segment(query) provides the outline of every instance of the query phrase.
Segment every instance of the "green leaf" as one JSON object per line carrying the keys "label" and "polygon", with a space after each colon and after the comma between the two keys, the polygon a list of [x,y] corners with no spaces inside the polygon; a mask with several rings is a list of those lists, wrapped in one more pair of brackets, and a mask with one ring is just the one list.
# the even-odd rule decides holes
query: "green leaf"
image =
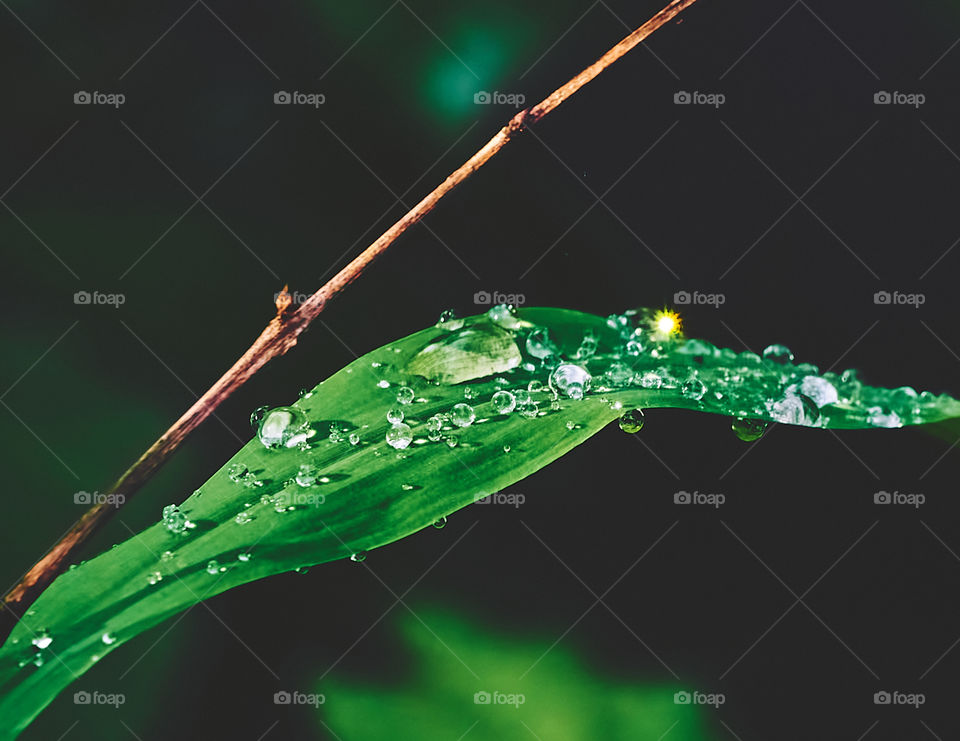
{"label": "green leaf", "polygon": [[[647,311],[607,319],[564,309],[530,308],[515,314],[496,306],[489,314],[465,320],[464,327],[429,328],[374,351],[350,364],[294,404],[292,415],[303,413],[309,425],[292,437],[292,447],[267,448],[255,437],[181,506],[193,527],[178,535],[160,522],[55,580],[0,648],[0,727],[13,736],[23,729],[61,690],[116,647],[196,602],[255,579],[368,551],[418,531],[440,519],[537,471],[633,408],[678,407],[745,418],[833,428],[893,426],[931,422],[960,416],[960,401],[903,388],[890,391],[862,385],[853,373],[819,375],[815,366],[791,364],[775,347],[768,360],[663,333]],[[550,373],[530,351],[542,355],[554,346],[565,359],[568,380],[587,371],[593,376],[590,390],[572,384],[555,399],[548,387]],[[473,407],[477,419],[462,430],[446,420],[443,441],[430,441],[427,420],[464,401]],[[390,408],[402,409],[414,443],[400,452],[386,443]],[[497,414],[491,401],[494,391],[510,389],[527,413]],[[359,444],[326,439],[331,426],[359,436]],[[396,402],[398,387],[411,387],[416,400],[403,406]],[[263,432],[274,434],[279,415],[272,415]],[[546,388],[522,398],[528,386]]]}

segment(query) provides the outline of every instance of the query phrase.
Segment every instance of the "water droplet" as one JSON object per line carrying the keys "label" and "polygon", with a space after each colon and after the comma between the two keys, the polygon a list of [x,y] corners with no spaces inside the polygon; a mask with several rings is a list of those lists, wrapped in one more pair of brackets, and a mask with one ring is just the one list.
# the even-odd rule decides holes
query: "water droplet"
{"label": "water droplet", "polygon": [[535,393],[542,392],[544,389],[543,383],[541,381],[534,379],[529,382],[527,386],[527,391],[530,393]]}
{"label": "water droplet", "polygon": [[407,483],[403,483],[402,485],[401,483],[401,489],[405,491],[410,491],[416,488],[415,487],[415,486],[411,484]]}
{"label": "water droplet", "polygon": [[367,556],[366,552],[360,551],[355,553],[350,556],[350,560],[354,562],[359,563],[365,561]]}
{"label": "water droplet", "polygon": [[749,418],[734,418],[731,424],[731,428],[737,437],[741,440],[747,442],[751,442],[760,438],[768,427],[768,423],[764,420]]}
{"label": "water droplet", "polygon": [[379,381],[378,380],[377,386],[380,388],[384,389],[389,388],[390,384],[388,380],[383,379]]}
{"label": "water droplet", "polygon": [[902,421],[896,413],[891,411],[887,412],[880,407],[872,407],[867,410],[867,423],[875,427],[888,428],[896,428],[902,426]]}
{"label": "water droplet", "polygon": [[155,585],[161,581],[163,577],[160,571],[155,571],[147,575],[147,580],[149,585]]}
{"label": "water droplet", "polygon": [[506,304],[499,304],[490,308],[487,313],[487,316],[490,321],[506,329],[514,329],[519,325],[520,321],[517,316],[517,312],[514,306]]}
{"label": "water droplet", "polygon": [[543,328],[535,328],[527,337],[525,345],[528,353],[532,356],[538,359],[543,359],[558,352],[558,349],[550,337],[547,329]]}
{"label": "water droplet", "polygon": [[476,418],[475,410],[470,405],[463,403],[459,403],[454,405],[451,411],[451,420],[457,427],[467,427],[471,425]]}
{"label": "water droplet", "polygon": [[810,398],[818,408],[828,405],[837,403],[839,399],[837,389],[827,380],[818,376],[809,376],[804,378],[800,385],[799,390],[802,394]]}
{"label": "water droplet", "polygon": [[386,417],[389,423],[394,425],[403,422],[404,418],[404,413],[401,409],[397,408],[392,408],[387,412]]}
{"label": "water droplet", "polygon": [[764,349],[762,355],[764,359],[779,364],[785,364],[790,363],[794,360],[794,356],[790,349],[781,344],[772,344]]}
{"label": "water droplet", "polygon": [[248,562],[250,559],[250,554],[245,552],[240,552],[237,556],[238,561],[243,562]]}
{"label": "water droplet", "polygon": [[41,667],[45,662],[44,654],[38,653],[33,656],[32,663],[37,667]]}
{"label": "water droplet", "polygon": [[516,407],[516,397],[511,392],[504,390],[499,390],[493,394],[491,401],[494,411],[500,414],[508,414],[514,411]]}
{"label": "water droplet", "polygon": [[582,399],[591,386],[592,377],[586,369],[578,365],[567,363],[563,363],[553,370],[549,378],[550,387],[557,393],[561,393],[570,398],[577,400]]}
{"label": "water droplet", "polygon": [[511,449],[511,446],[507,444],[503,446],[503,452],[505,453],[509,453]]}
{"label": "water droplet", "polygon": [[252,518],[247,511],[241,511],[235,516],[234,520],[237,525],[243,525],[251,522]]}
{"label": "water droplet", "polygon": [[312,390],[305,388],[300,390],[298,395],[301,400],[305,400],[309,399],[312,395]]}
{"label": "water droplet", "polygon": [[175,555],[172,551],[166,550],[161,555],[161,561],[168,562],[173,559]]}
{"label": "water droplet", "polygon": [[438,529],[442,529],[447,523],[447,519],[445,516],[440,518],[433,523],[433,527]]}
{"label": "water droplet", "polygon": [[308,421],[305,414],[300,410],[294,407],[277,407],[266,413],[261,422],[258,431],[258,438],[264,447],[272,449],[286,447],[292,447],[307,439]]}
{"label": "water droplet", "polygon": [[250,416],[250,423],[252,427],[258,427],[262,419],[269,410],[269,406],[260,406],[253,411]]}
{"label": "water droplet", "polygon": [[707,389],[704,383],[698,378],[694,377],[686,381],[681,388],[681,392],[684,397],[699,401],[705,394]]}
{"label": "water droplet", "polygon": [[162,511],[162,521],[167,530],[172,533],[177,535],[184,534],[188,529],[193,527],[193,523],[189,521],[184,513],[180,511],[179,506],[172,504],[164,507]]}
{"label": "water droplet", "polygon": [[658,389],[662,384],[662,379],[659,374],[653,371],[648,371],[643,373],[639,381],[641,387],[651,389]]}
{"label": "water droplet", "polygon": [[452,435],[446,435],[443,439],[446,444],[449,448],[455,448],[458,444],[458,440],[456,436]]}
{"label": "water droplet", "polygon": [[103,644],[107,645],[111,645],[115,643],[117,639],[114,635],[108,632],[104,632],[101,637]]}
{"label": "water droplet", "polygon": [[215,575],[220,573],[220,568],[219,564],[217,560],[213,559],[208,562],[205,569],[208,574]]}
{"label": "water droplet", "polygon": [[644,413],[639,409],[634,409],[626,412],[619,418],[619,426],[622,431],[632,434],[638,432],[642,429],[644,422]]}
{"label": "water droplet", "polygon": [[410,388],[405,386],[398,389],[396,399],[399,404],[406,405],[412,403],[415,397],[415,392]]}
{"label": "water droplet", "polygon": [[464,320],[460,318],[456,317],[455,313],[451,310],[444,310],[436,323],[436,328],[448,331],[455,331],[461,329],[464,324]]}
{"label": "water droplet", "polygon": [[614,361],[607,369],[604,374],[607,381],[614,386],[624,386],[629,383],[633,376],[633,372],[629,366],[619,361]]}
{"label": "water droplet", "polygon": [[53,639],[46,630],[41,630],[37,635],[32,638],[31,643],[39,649],[46,649],[53,641]]}
{"label": "water droplet", "polygon": [[307,574],[309,570],[308,567],[299,567],[295,569],[295,572],[302,575]]}
{"label": "water droplet", "polygon": [[518,413],[526,418],[534,418],[538,416],[539,410],[539,404],[528,397],[518,403],[517,408]]}
{"label": "water droplet", "polygon": [[576,427],[576,423],[572,421],[567,421],[566,423],[565,421],[565,426],[568,431],[572,431],[577,428]]}
{"label": "water droplet", "polygon": [[392,425],[387,431],[385,437],[387,444],[396,449],[401,450],[407,448],[413,440],[413,435],[412,430],[409,425],[402,423]]}
{"label": "water droplet", "polygon": [[575,355],[576,359],[584,360],[590,358],[596,353],[598,346],[598,339],[592,331],[587,330]]}
{"label": "water droplet", "polygon": [[348,438],[351,445],[358,445],[360,442],[360,438],[359,434],[355,433],[350,433],[349,438]]}
{"label": "water droplet", "polygon": [[626,342],[625,349],[626,353],[631,356],[638,356],[644,351],[642,330],[637,329]]}

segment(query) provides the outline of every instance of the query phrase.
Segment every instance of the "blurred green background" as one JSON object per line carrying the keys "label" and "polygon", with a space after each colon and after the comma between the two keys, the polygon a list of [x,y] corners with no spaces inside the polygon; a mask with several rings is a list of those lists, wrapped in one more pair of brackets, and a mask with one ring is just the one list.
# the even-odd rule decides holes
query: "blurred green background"
{"label": "blurred green background", "polygon": [[[749,457],[724,420],[677,412],[650,413],[640,441],[611,429],[514,489],[527,497],[523,507],[472,507],[447,525],[370,554],[372,574],[352,563],[332,564],[235,589],[124,646],[75,686],[126,694],[121,710],[76,706],[68,692],[44,713],[24,738],[661,739],[856,738],[865,732],[923,737],[917,713],[878,713],[871,694],[886,687],[927,692],[923,721],[945,739],[960,731],[949,701],[960,658],[947,650],[957,638],[957,456],[949,444],[912,430],[843,434],[779,428]],[[514,105],[474,103],[480,90],[541,99],[659,9],[658,2],[357,0],[349,3],[156,3],[148,6],[15,0],[0,12],[3,93],[0,235],[5,283],[0,295],[0,429],[3,433],[5,501],[0,577],[10,585],[83,511],[74,494],[102,490],[235,360],[272,316],[276,290],[312,292],[480,146],[516,111]],[[666,306],[680,290],[724,293],[723,308],[691,307],[683,313],[689,334],[741,349],[785,341],[802,361],[864,368],[872,383],[960,393],[955,269],[957,154],[960,12],[943,3],[701,2],[503,151],[328,308],[297,346],[238,392],[89,546],[90,556],[145,526],[203,482],[249,435],[250,410],[289,401],[363,352],[428,325],[446,308],[473,314],[477,290],[522,293],[528,305],[560,305],[605,314],[632,306]],[[872,491],[924,491],[924,511],[876,511]],[[725,492],[723,511],[678,510],[671,497],[679,489]],[[723,692],[728,700],[717,712],[673,704],[674,691]],[[521,709],[475,705],[472,693],[486,689],[527,694]],[[873,105],[878,89],[926,93],[923,109]],[[874,305],[876,290],[924,292],[919,310]],[[724,93],[723,108],[673,105],[682,90]],[[123,92],[123,106],[74,105],[77,91]],[[275,691],[325,694],[322,707],[275,705]],[[325,94],[322,107],[273,104],[280,90]],[[75,304],[77,291],[124,295],[122,307]],[[517,669],[556,641],[558,646],[521,682]]]}

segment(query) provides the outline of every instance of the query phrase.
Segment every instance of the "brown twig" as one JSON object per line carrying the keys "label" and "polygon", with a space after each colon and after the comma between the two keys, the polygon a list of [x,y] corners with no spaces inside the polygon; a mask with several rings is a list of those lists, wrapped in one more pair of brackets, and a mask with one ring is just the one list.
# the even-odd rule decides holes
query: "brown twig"
{"label": "brown twig", "polygon": [[127,501],[165,463],[188,435],[266,363],[283,354],[295,345],[299,336],[322,311],[330,300],[362,274],[367,267],[408,229],[431,211],[443,197],[460,185],[505,146],[524,127],[540,120],[616,61],[696,0],[673,0],[666,7],[608,51],[599,59],[535,106],[520,111],[487,143],[297,309],[288,315],[278,302],[278,314],[237,362],[174,423],[110,488],[105,494],[122,495],[123,499],[104,497],[104,503],[93,506],[44,557],[34,565],[4,597],[3,621],[0,625],[0,637],[6,638],[13,626],[46,587],[64,568],[73,554],[116,510],[115,504],[105,502]]}

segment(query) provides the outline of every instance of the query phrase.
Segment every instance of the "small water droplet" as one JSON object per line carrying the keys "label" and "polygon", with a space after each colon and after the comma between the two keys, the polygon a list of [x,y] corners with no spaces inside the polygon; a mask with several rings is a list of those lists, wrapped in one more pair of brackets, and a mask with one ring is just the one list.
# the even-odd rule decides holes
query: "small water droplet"
{"label": "small water droplet", "polygon": [[437,529],[442,529],[447,523],[447,517],[444,516],[440,518],[433,523],[433,527]]}
{"label": "small water droplet", "polygon": [[237,555],[237,560],[241,562],[248,562],[250,559],[250,554],[245,552],[242,552]]}
{"label": "small water droplet", "polygon": [[543,383],[541,381],[534,379],[529,382],[527,388],[528,393],[535,393],[543,391],[544,389]]}
{"label": "small water droplet", "polygon": [[503,448],[504,453],[509,453],[511,449],[511,447],[508,443],[507,445],[504,445]]}
{"label": "small water droplet", "polygon": [[401,485],[401,489],[405,491],[410,491],[414,489],[416,487],[413,485],[408,483],[404,483],[402,484]]}
{"label": "small water droplet", "polygon": [[699,401],[705,394],[707,389],[704,383],[699,378],[693,377],[686,381],[681,388],[681,392],[684,397]]}
{"label": "small water droplet", "polygon": [[487,313],[487,316],[490,321],[506,329],[513,329],[517,327],[520,321],[517,315],[516,306],[505,304],[499,304],[490,308]]}
{"label": "small water droplet", "polygon": [[360,438],[359,434],[355,433],[350,433],[349,438],[348,438],[351,445],[358,445],[360,442]]}
{"label": "small water droplet", "polygon": [[164,507],[162,511],[162,521],[167,530],[176,535],[183,534],[194,525],[189,521],[184,513],[180,511],[179,506],[172,504]]}
{"label": "small water droplet", "polygon": [[402,450],[408,447],[413,439],[413,435],[412,430],[409,425],[402,423],[392,425],[387,431],[385,437],[387,444],[396,449]]}
{"label": "small water droplet", "polygon": [[309,399],[312,395],[313,391],[307,388],[304,388],[300,390],[298,395],[301,400],[305,400]]}
{"label": "small water droplet", "polygon": [[747,442],[751,442],[760,438],[768,427],[768,423],[763,420],[751,418],[734,418],[731,425],[732,430],[739,439]]}
{"label": "small water droplet", "polygon": [[639,409],[634,409],[626,412],[619,418],[619,426],[621,430],[627,433],[632,434],[639,432],[642,428],[644,423],[644,413]]}
{"label": "small water droplet", "polygon": [[155,585],[161,581],[163,577],[160,571],[155,571],[148,574],[147,579],[149,585]]}
{"label": "small water droplet", "polygon": [[527,337],[525,345],[528,353],[532,356],[538,359],[543,359],[558,352],[558,349],[550,337],[547,329],[543,328],[535,328]]}
{"label": "small water droplet", "polygon": [[269,406],[260,406],[253,411],[250,416],[250,425],[255,428],[258,427],[262,419],[269,410]]}
{"label": "small water droplet", "polygon": [[415,397],[415,392],[410,388],[405,386],[398,389],[396,399],[399,404],[406,405],[412,403]]}
{"label": "small water droplet", "polygon": [[354,562],[358,563],[362,562],[366,560],[366,552],[360,551],[355,553],[350,556],[350,560]]}
{"label": "small water droplet", "polygon": [[448,435],[443,438],[446,445],[450,448],[455,448],[458,444],[458,440],[456,436],[452,435]]}
{"label": "small water droplet", "polygon": [[252,518],[247,511],[242,511],[235,516],[234,520],[237,525],[243,525],[251,522]]}
{"label": "small water droplet", "polygon": [[464,320],[457,317],[455,313],[451,310],[444,310],[436,323],[436,328],[448,331],[455,331],[461,329],[464,324]]}
{"label": "small water droplet", "polygon": [[389,423],[395,425],[403,422],[404,418],[404,413],[401,409],[397,408],[392,408],[386,412],[386,417]]}
{"label": "small water droplet", "polygon": [[380,388],[384,389],[389,388],[390,384],[388,380],[383,379],[379,381],[378,380],[377,386]]}
{"label": "small water droplet", "polygon": [[566,429],[569,431],[573,431],[576,427],[576,423],[572,421],[567,421],[565,424]]}
{"label": "small water droplet", "polygon": [[220,573],[220,568],[219,564],[217,560],[213,559],[208,562],[205,569],[208,574],[215,575]]}
{"label": "small water droplet", "polygon": [[777,364],[786,364],[790,363],[794,360],[794,356],[790,349],[781,344],[772,344],[765,348],[762,353],[763,358]]}
{"label": "small water droplet", "polygon": [[110,645],[114,644],[117,640],[116,636],[108,632],[104,632],[101,637],[102,642],[106,645]]}
{"label": "small water droplet", "polygon": [[451,420],[457,427],[467,427],[471,425],[476,418],[475,410],[470,405],[463,403],[459,403],[454,405],[451,411]]}

